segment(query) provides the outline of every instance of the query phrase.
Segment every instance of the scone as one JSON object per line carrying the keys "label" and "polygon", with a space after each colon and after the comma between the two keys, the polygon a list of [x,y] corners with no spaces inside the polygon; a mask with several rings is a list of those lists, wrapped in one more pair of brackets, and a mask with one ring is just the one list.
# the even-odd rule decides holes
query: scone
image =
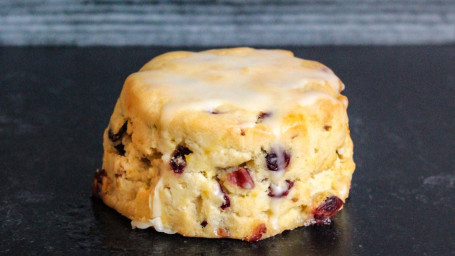
{"label": "scone", "polygon": [[229,238],[257,241],[300,226],[329,223],[332,216],[341,209],[348,194],[355,165],[353,161],[353,144],[350,137],[347,113],[348,99],[340,93],[345,86],[330,69],[317,62],[295,58],[291,52],[283,50],[259,50],[248,48],[234,48],[193,52],[180,51],[167,53],[154,58],[138,71],[127,78],[104,135],[104,154],[102,168],[96,172],[92,192],[117,211],[132,220],[132,227],[143,228],[154,227],[156,231],[194,237]]}

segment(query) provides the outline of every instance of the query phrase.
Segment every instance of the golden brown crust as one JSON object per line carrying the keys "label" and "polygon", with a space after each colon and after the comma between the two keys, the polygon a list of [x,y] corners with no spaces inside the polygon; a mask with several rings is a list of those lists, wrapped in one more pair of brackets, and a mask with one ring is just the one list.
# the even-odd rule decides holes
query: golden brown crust
{"label": "golden brown crust", "polygon": [[[159,231],[190,236],[215,238],[224,237],[253,241],[266,238],[297,227],[316,223],[313,212],[329,198],[335,196],[344,202],[348,196],[352,174],[355,168],[352,157],[353,145],[349,134],[346,97],[340,94],[343,85],[329,69],[319,63],[294,58],[291,52],[279,50],[261,51],[248,48],[208,50],[202,53],[172,52],[156,57],[145,65],[140,72],[130,75],[126,81],[104,136],[104,153],[102,169],[96,173],[92,189],[94,195],[100,197],[108,205],[132,220],[133,226],[143,228],[152,226]],[[187,88],[196,88],[203,83],[227,91],[236,82],[243,82],[253,93],[245,92],[246,102],[214,93],[211,99],[203,101],[205,95],[200,96]],[[257,98],[262,92],[272,101],[268,105]],[[286,95],[286,100],[280,101],[279,97],[268,97],[268,95]],[[332,212],[323,212],[319,216],[331,216]],[[287,88],[276,86],[282,82]],[[243,60],[245,65],[238,66]],[[243,86],[235,89],[242,91]]]}

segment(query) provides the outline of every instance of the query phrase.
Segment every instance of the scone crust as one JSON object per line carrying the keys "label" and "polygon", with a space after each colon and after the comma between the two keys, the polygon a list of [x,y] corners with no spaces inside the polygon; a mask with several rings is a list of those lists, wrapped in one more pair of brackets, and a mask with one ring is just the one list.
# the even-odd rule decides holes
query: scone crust
{"label": "scone crust", "polygon": [[[250,48],[234,48],[197,52],[169,52],[153,59],[127,78],[103,137],[104,156],[102,168],[96,173],[93,185],[93,193],[118,212],[132,220],[133,227],[143,228],[153,227],[158,231],[196,237],[221,238],[225,237],[253,241],[266,238],[301,226],[329,222],[331,217],[342,205],[321,219],[319,212],[325,211],[324,204],[331,198],[337,198],[344,202],[348,196],[355,165],[353,161],[353,144],[349,132],[346,97],[340,94],[344,86],[331,70],[317,62],[295,58],[291,52],[282,50],[258,50]],[[253,85],[250,90],[264,90],[266,96],[274,93],[287,99],[272,98],[271,102],[254,108],[255,96],[245,99],[246,103],[214,93],[213,98],[202,101],[187,88],[197,83],[220,85],[220,90],[225,90],[237,80]],[[271,170],[270,158],[284,156],[286,164],[279,162],[278,170]],[[181,172],[173,170],[172,162],[185,165]],[[281,90],[281,80],[287,87]],[[245,60],[244,67],[236,64]],[[239,184],[238,179],[247,179]],[[237,61],[234,65],[228,61]]]}

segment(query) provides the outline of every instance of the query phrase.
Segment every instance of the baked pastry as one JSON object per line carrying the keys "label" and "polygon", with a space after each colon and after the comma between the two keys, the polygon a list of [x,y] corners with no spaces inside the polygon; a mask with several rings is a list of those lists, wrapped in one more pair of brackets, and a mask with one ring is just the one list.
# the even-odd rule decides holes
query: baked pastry
{"label": "baked pastry", "polygon": [[153,227],[158,231],[194,237],[221,238],[225,237],[253,241],[266,238],[297,227],[330,222],[330,218],[340,209],[348,195],[355,165],[353,161],[353,145],[349,134],[346,97],[340,94],[344,86],[331,70],[320,63],[296,58],[291,52],[283,50],[258,50],[250,48],[234,48],[204,51],[196,53],[183,51],[171,52],[158,56],[127,78],[104,135],[104,154],[102,168],[96,172],[92,192],[108,205],[133,221],[131,226],[139,228]]}

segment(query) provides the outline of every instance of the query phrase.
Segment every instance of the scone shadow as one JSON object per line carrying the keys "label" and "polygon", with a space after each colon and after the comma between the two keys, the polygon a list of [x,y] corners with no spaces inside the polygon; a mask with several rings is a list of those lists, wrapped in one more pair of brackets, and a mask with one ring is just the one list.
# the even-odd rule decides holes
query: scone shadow
{"label": "scone shadow", "polygon": [[140,254],[155,255],[310,255],[329,255],[336,252],[337,255],[350,255],[352,251],[351,235],[352,229],[349,217],[349,204],[333,218],[333,222],[329,225],[302,227],[290,231],[286,231],[279,235],[256,242],[248,242],[231,239],[212,239],[185,237],[178,234],[170,235],[158,232],[151,228],[142,230],[131,228],[130,220],[105,205],[98,199],[92,199],[92,210],[96,225],[101,237],[102,244],[110,250],[122,252],[126,255],[136,255]]}

